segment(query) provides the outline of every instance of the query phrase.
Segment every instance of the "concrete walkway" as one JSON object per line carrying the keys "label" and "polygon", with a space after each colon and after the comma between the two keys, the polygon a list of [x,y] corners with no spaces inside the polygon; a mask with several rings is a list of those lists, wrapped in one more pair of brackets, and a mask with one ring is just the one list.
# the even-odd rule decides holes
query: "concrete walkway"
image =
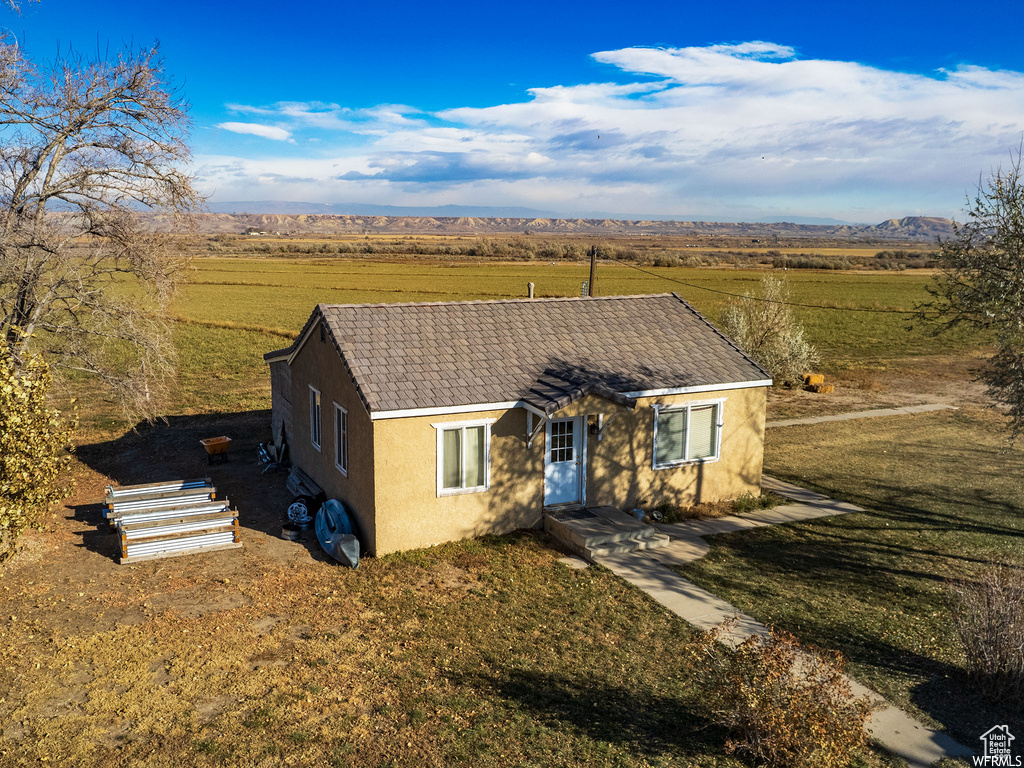
{"label": "concrete walkway", "polygon": [[[666,566],[685,564],[702,558],[710,548],[704,537],[722,533],[841,514],[864,510],[854,505],[832,499],[776,479],[765,477],[762,486],[797,502],[749,514],[714,519],[659,525],[660,530],[673,536],[671,543],[665,548],[596,557],[597,562],[646,593],[666,608],[701,630],[709,630],[729,619],[735,620],[720,640],[733,648],[750,637],[768,635],[767,627],[720,598],[688,581]],[[925,726],[903,711],[889,704],[875,692],[848,678],[855,696],[868,696],[876,707],[866,726],[871,738],[893,753],[905,759],[912,768],[927,768],[942,758],[969,756],[973,753],[945,734]]]}
{"label": "concrete walkway", "polygon": [[781,427],[810,424],[816,424],[834,421],[842,421],[856,419],[930,412],[947,409],[957,409],[957,407],[949,404],[935,403],[911,406],[868,410],[831,415],[778,420],[766,422],[766,428]]}

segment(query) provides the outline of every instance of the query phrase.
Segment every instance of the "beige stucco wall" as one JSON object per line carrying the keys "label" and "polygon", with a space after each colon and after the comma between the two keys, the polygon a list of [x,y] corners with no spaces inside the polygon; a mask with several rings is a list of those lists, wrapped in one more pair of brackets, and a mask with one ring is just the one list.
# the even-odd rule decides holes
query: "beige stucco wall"
{"label": "beige stucco wall", "polygon": [[[664,500],[682,505],[731,499],[748,492],[759,493],[763,458],[766,389],[762,387],[709,393],[642,398],[634,411],[626,411],[594,397],[573,405],[555,416],[605,414],[606,421],[617,409],[620,413],[605,426],[600,442],[592,433],[588,435],[587,452],[586,501],[587,505],[608,505],[629,509],[641,502],[646,506],[653,506]],[[723,400],[721,450],[719,460],[662,469],[653,469],[654,404],[673,405],[688,402],[697,403]]]}
{"label": "beige stucco wall", "polygon": [[[526,412],[520,409],[428,417],[381,419],[374,422],[378,554],[415,548],[492,533],[502,533],[539,524],[543,503],[543,432],[536,440],[531,451],[526,448]],[[484,492],[437,496],[437,429],[431,425],[491,419],[490,488]]]}
{"label": "beige stucco wall", "polygon": [[[320,342],[319,327],[315,327],[291,364],[292,416],[290,449],[293,462],[309,474],[323,489],[329,498],[336,498],[346,503],[356,516],[363,544],[370,555],[376,552],[373,424],[331,340]],[[335,466],[335,437],[334,402],[348,410],[349,452],[348,476],[343,475]],[[310,384],[321,392],[321,447],[319,451],[313,446],[310,437]]]}
{"label": "beige stucco wall", "polygon": [[[542,429],[529,449],[526,445],[527,411],[516,409],[441,416],[374,420],[374,472],[376,496],[376,549],[381,554],[537,525],[543,510],[545,433]],[[605,400],[591,396],[557,413],[556,417],[620,413],[607,424],[600,441],[587,430],[586,504],[630,508],[642,499],[647,506],[666,500],[681,504],[728,499],[759,489],[762,466],[766,389],[756,388],[642,399],[634,411],[627,411]],[[721,458],[717,461],[658,470],[653,468],[654,404],[670,404],[724,400]],[[497,419],[492,425],[490,488],[485,492],[437,496],[437,429],[432,425],[475,421],[489,418]]]}

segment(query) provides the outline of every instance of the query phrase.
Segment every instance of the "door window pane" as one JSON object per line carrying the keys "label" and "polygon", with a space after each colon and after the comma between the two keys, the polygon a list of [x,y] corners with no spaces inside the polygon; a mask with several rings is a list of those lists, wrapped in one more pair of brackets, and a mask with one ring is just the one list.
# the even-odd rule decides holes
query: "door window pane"
{"label": "door window pane", "polygon": [[574,422],[570,421],[551,422],[550,463],[557,463],[571,461],[575,459],[574,442]]}

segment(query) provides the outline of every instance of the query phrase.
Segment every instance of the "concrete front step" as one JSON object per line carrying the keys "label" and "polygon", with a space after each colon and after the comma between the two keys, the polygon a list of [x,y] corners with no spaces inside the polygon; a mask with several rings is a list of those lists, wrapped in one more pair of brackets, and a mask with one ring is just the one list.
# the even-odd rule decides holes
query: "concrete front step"
{"label": "concrete front step", "polygon": [[635,551],[657,549],[669,546],[672,538],[663,534],[657,534],[652,537],[592,548],[585,548],[581,556],[591,562],[596,562],[596,558],[612,555],[625,554]]}
{"label": "concrete front step", "polygon": [[629,552],[666,546],[671,539],[656,528],[640,522],[620,510],[610,507],[569,510],[546,510],[544,518],[544,529],[573,552],[592,561],[591,553],[605,554]]}

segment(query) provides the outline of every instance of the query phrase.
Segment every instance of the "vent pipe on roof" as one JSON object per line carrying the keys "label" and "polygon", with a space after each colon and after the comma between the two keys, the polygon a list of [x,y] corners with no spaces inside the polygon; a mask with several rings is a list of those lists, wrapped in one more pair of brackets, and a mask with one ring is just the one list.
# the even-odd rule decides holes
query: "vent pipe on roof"
{"label": "vent pipe on roof", "polygon": [[596,245],[592,245],[590,251],[590,270],[589,279],[587,283],[587,295],[592,297],[596,295],[596,267],[597,249]]}
{"label": "vent pipe on roof", "polygon": [[534,297],[535,284],[532,282],[527,282],[528,296],[529,299],[533,299]]}

